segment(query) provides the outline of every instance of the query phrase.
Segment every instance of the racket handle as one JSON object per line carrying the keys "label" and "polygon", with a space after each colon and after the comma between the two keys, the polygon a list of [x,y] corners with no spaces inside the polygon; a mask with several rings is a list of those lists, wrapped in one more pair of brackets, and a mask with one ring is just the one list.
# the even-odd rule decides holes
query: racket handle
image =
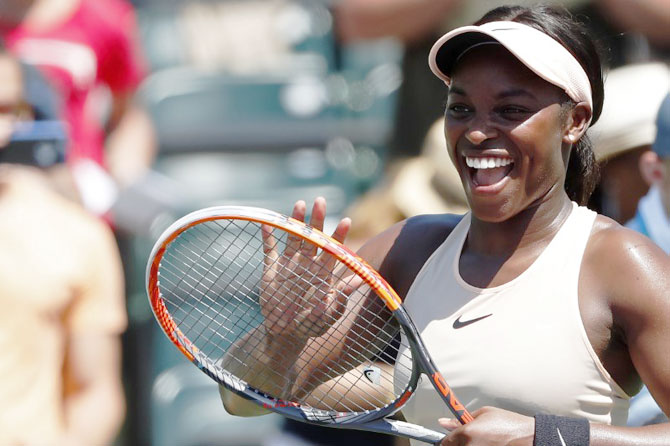
{"label": "racket handle", "polygon": [[457,399],[454,393],[448,385],[443,377],[439,372],[435,372],[430,376],[436,388],[438,389],[441,396],[460,423],[464,425],[474,420],[472,416],[462,403]]}
{"label": "racket handle", "polygon": [[347,428],[358,429],[407,438],[423,442],[434,445],[439,445],[444,438],[446,434],[417,425],[397,420],[387,419],[371,420],[360,425],[350,424],[341,426]]}

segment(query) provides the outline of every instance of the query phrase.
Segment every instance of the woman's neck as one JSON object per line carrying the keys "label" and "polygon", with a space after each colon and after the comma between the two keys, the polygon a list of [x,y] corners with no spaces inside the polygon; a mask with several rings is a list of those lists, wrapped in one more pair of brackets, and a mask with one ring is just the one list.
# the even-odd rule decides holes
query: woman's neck
{"label": "woman's neck", "polygon": [[489,222],[480,220],[473,214],[467,242],[467,250],[473,253],[495,257],[499,256],[508,257],[515,251],[523,250],[527,247],[537,247],[549,242],[558,231],[570,214],[572,209],[572,202],[562,190],[557,196],[547,200],[541,201],[525,209],[514,216],[502,222]]}

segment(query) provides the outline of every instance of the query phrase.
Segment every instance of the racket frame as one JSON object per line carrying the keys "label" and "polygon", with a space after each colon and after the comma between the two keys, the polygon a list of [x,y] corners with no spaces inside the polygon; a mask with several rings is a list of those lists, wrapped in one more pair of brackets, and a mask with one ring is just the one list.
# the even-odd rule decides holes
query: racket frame
{"label": "racket frame", "polygon": [[[243,206],[217,206],[198,210],[186,215],[175,222],[165,230],[155,243],[150,255],[146,270],[146,286],[151,308],[158,323],[171,342],[194,364],[212,379],[237,395],[272,411],[295,420],[325,426],[364,430],[407,437],[432,444],[438,444],[445,434],[412,424],[386,418],[400,410],[415,391],[421,375],[425,374],[453,414],[463,424],[473,420],[472,416],[458,400],[433,362],[416,328],[402,305],[401,299],[389,284],[370,265],[341,243],[306,223],[267,209]],[[397,399],[378,409],[358,412],[339,412],[322,410],[275,398],[256,389],[227,371],[203,354],[181,331],[167,309],[159,288],[159,266],[168,246],[189,228],[210,221],[224,219],[245,220],[278,228],[312,243],[334,256],[365,281],[383,301],[404,331],[412,352],[413,367],[407,386]]]}

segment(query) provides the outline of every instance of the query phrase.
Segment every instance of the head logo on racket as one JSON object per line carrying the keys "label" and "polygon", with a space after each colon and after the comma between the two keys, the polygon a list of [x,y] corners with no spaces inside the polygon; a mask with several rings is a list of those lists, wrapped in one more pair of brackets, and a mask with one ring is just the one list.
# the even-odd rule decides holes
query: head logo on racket
{"label": "head logo on racket", "polygon": [[379,385],[381,381],[381,370],[379,367],[371,366],[367,366],[363,371],[365,377],[372,383],[376,385]]}

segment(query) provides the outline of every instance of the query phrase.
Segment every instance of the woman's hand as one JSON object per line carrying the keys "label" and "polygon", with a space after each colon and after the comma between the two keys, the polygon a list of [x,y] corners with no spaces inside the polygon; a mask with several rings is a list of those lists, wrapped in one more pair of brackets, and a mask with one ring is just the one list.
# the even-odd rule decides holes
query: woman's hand
{"label": "woman's hand", "polygon": [[[333,271],[336,263],[334,257],[322,250],[319,254],[315,245],[308,243],[303,243],[301,237],[289,236],[285,248],[280,252],[270,226],[264,225],[262,231],[265,257],[260,298],[261,311],[265,319],[265,327],[270,335],[288,335],[294,339],[304,339],[323,335],[342,315],[346,307],[346,294],[336,289],[339,284],[334,284]],[[321,197],[315,199],[309,225],[322,231],[326,213],[326,200]],[[350,220],[345,218],[339,222],[332,236],[336,240],[343,242],[351,224]],[[292,217],[303,222],[307,211],[305,201],[298,201],[293,208]]]}
{"label": "woman's hand", "polygon": [[505,410],[491,407],[485,407],[473,412],[474,421],[462,426],[457,420],[443,418],[438,420],[441,425],[451,431],[440,444],[443,446],[533,446],[534,430],[535,423],[533,418]]}

